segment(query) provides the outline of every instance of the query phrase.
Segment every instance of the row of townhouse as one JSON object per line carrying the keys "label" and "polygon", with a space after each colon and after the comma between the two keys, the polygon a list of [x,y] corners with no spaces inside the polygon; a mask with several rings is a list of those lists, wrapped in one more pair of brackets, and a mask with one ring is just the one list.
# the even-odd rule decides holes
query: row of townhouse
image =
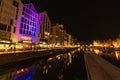
{"label": "row of townhouse", "polygon": [[[63,29],[63,25],[55,24],[52,28],[51,22],[48,15],[46,11],[39,13],[36,10],[33,4],[31,3],[29,3],[25,4],[20,1],[22,0],[0,0],[0,44],[5,44],[7,45],[0,45],[1,48],[5,46],[10,46],[9,44],[16,44],[20,44],[20,45],[17,45],[20,47],[21,43],[23,45],[27,46],[25,45],[28,44],[45,44],[62,45],[68,44],[70,45],[72,40],[71,40],[72,38],[68,37],[71,38],[67,41],[65,38],[66,34],[67,34],[65,30]],[[59,30],[57,34],[57,32],[54,32],[58,30]],[[55,27],[56,25],[56,29]],[[62,30],[62,34],[61,32]],[[8,43],[8,45],[6,44]],[[66,41],[68,42],[65,42]]]}

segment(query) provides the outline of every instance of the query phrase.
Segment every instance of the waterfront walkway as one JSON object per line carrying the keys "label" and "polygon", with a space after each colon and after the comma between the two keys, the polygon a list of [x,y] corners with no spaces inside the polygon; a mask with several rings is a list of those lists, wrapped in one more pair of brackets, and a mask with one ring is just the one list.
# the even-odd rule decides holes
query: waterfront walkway
{"label": "waterfront walkway", "polygon": [[105,60],[101,57],[95,54],[86,53],[84,54],[85,60],[85,62],[87,70],[88,80],[120,80],[120,69],[110,63],[109,62]]}

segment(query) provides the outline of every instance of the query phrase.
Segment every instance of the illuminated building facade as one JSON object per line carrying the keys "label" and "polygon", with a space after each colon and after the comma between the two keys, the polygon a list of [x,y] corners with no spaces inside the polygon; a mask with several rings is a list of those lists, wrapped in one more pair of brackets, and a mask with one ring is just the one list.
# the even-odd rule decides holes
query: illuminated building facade
{"label": "illuminated building facade", "polygon": [[63,41],[62,39],[63,43],[63,46],[67,46],[68,44],[68,36],[66,30],[63,30],[63,39],[62,37]]}
{"label": "illuminated building facade", "polygon": [[52,27],[52,44],[55,45],[59,45],[57,46],[63,45],[64,39],[63,33],[64,29],[63,31],[63,25],[57,24],[53,24]]}
{"label": "illuminated building facade", "polygon": [[20,0],[0,0],[0,42],[1,46],[0,44],[0,49],[7,48],[5,49],[9,48],[11,43],[13,43],[12,40],[12,34],[14,34],[17,26],[17,22],[19,11],[19,9],[22,3]]}
{"label": "illuminated building facade", "polygon": [[28,3],[30,4],[22,4],[24,5],[20,7],[19,6],[20,10],[17,22],[16,33],[11,36],[13,36],[12,40],[13,38],[13,41],[23,43],[37,43],[38,41],[38,26],[39,28],[38,24],[39,26],[38,19],[39,19],[38,16],[37,12],[32,3]]}
{"label": "illuminated building facade", "polygon": [[40,24],[39,37],[40,43],[50,44],[51,42],[50,38],[51,36],[51,22],[49,18],[49,16],[48,16],[46,11],[42,12],[39,14],[40,18]]}
{"label": "illuminated building facade", "polygon": [[15,23],[17,19],[18,14],[17,16],[18,12],[18,8],[21,2],[18,0],[0,0],[0,39],[6,39],[10,40],[11,39],[11,35],[14,31],[15,26],[17,25]]}
{"label": "illuminated building facade", "polygon": [[72,45],[72,37],[69,33],[68,35],[68,44],[69,46]]}
{"label": "illuminated building facade", "polygon": [[59,25],[57,24],[53,24],[52,27],[52,44],[54,45],[58,45],[56,44],[60,45],[60,41],[59,37],[60,39],[59,34]]}
{"label": "illuminated building facade", "polygon": [[[68,39],[66,30],[64,30],[63,25],[57,24],[55,24],[52,28],[51,26],[51,22],[49,16],[48,16],[46,11],[39,13],[38,14],[33,4],[31,3],[24,4],[20,1],[22,0],[0,0],[0,49],[4,49],[9,48],[9,49],[15,47],[20,49],[24,49],[24,46],[29,46],[30,49],[32,49],[40,45],[38,45],[39,43],[46,44],[50,44],[49,47],[52,43],[54,45],[58,45],[63,46],[68,44]],[[69,39],[69,43],[70,45],[70,41]],[[6,46],[7,44],[7,48]],[[15,45],[16,44],[18,45]]]}

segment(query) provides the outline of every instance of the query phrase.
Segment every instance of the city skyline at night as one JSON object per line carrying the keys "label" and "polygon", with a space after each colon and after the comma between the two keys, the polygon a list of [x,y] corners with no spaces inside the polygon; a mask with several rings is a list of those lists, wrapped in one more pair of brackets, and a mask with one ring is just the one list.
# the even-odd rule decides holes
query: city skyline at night
{"label": "city skyline at night", "polygon": [[119,3],[114,1],[94,0],[89,1],[87,0],[80,0],[76,1],[70,0],[0,0],[0,80],[120,80],[120,11],[119,13],[120,8]]}
{"label": "city skyline at night", "polygon": [[[35,47],[35,45],[40,47],[41,46],[43,45],[55,47],[56,46],[67,46],[76,45],[77,43],[77,39],[69,33],[68,34],[64,26],[65,25],[59,24],[54,26],[56,27],[57,25],[59,33],[59,34],[56,33],[56,29],[52,28],[53,24],[52,24],[48,14],[47,11],[39,12],[37,12],[36,8],[35,8],[33,3],[30,2],[26,3],[21,2],[21,0],[15,0],[7,2],[7,0],[3,0],[0,2],[1,4],[0,6],[2,9],[0,16],[0,31],[2,34],[0,36],[1,45],[3,48],[1,49],[5,48],[5,45],[8,48],[17,46],[17,48],[30,48],[28,49]],[[59,37],[59,41],[54,40],[54,39],[58,39]],[[53,39],[54,41],[54,42],[52,41]],[[52,37],[54,36],[55,38]],[[61,27],[62,25],[62,29]],[[8,7],[10,8],[7,8]]]}
{"label": "city skyline at night", "polygon": [[[118,13],[119,6],[117,9],[115,5],[115,4],[110,1],[107,3],[110,3],[108,4],[102,3],[102,1],[98,2],[93,1],[89,2],[87,1],[75,2],[69,1],[69,3],[61,1],[57,1],[51,0],[52,1],[46,0],[41,1],[43,0],[38,1],[28,0],[27,1],[23,0],[22,1],[24,4],[33,3],[33,4],[35,8],[37,13],[42,13],[40,12],[46,11],[48,16],[49,16],[50,23],[55,24],[57,23],[60,24],[64,25],[64,27],[66,30],[68,34],[70,34],[76,38],[77,38],[78,41],[82,43],[89,43],[93,41],[94,40],[100,40],[115,39],[117,38],[120,32],[119,15],[119,11]],[[12,9],[10,14],[9,17],[10,20],[8,20],[4,21],[6,25],[6,21],[7,22],[7,25],[6,30],[10,31],[10,29],[11,29],[13,33],[14,30],[15,31],[16,26],[22,25],[22,23],[20,24],[21,23],[16,24],[14,19],[13,21],[12,17],[13,18],[17,18],[17,17],[16,16],[20,17],[21,15],[22,14],[17,14],[15,13],[19,13],[17,12],[23,8],[18,9],[18,7],[16,10],[11,8]],[[35,35],[35,29],[36,31],[35,27],[32,28],[30,27],[33,30],[34,28],[34,31],[30,32],[31,31],[26,30],[26,28],[30,28],[28,27],[32,25],[31,24],[35,26],[34,24],[38,24],[34,22],[32,24],[29,20],[25,19],[28,24],[25,24],[26,27],[25,28],[24,26],[25,30],[21,30],[23,33],[31,35]],[[22,13],[26,18],[26,16],[29,17],[28,13],[27,15]],[[15,37],[16,37],[12,32],[12,34],[13,39]],[[18,22],[20,22],[21,18],[18,18]],[[9,37],[10,36],[9,32],[8,34],[5,34]],[[35,42],[39,40],[37,39],[32,41]],[[112,7],[108,7],[111,6],[109,4],[114,4],[113,5]],[[3,20],[5,16],[3,16],[1,19]],[[3,12],[8,10],[6,9],[4,9]],[[15,7],[19,6],[18,5],[17,6],[15,2]],[[13,13],[16,14],[14,17],[13,14]],[[45,22],[47,26],[47,24],[50,24]],[[19,35],[17,39],[20,38]],[[9,15],[8,14],[8,13],[4,15]],[[39,33],[37,32],[36,32],[37,35]],[[102,6],[99,4],[103,4]],[[36,22],[40,23],[39,21]],[[10,25],[8,24],[9,22],[10,24]],[[47,29],[47,28],[48,27],[44,28]],[[34,19],[33,16],[32,18]],[[4,5],[6,5],[5,3]],[[66,5],[67,3],[67,7]],[[17,32],[19,32],[18,30]],[[40,34],[39,36],[41,36]],[[76,5],[73,5],[74,4]],[[82,5],[79,5],[80,4]],[[72,5],[74,6],[71,6]],[[14,11],[16,12],[13,12]],[[11,17],[10,16],[11,14]],[[29,24],[30,22],[30,25]]]}
{"label": "city skyline at night", "polygon": [[120,26],[119,8],[118,4],[114,1],[102,1],[104,0],[98,1],[100,0],[96,1],[92,0],[93,1],[79,1],[81,2],[75,1],[71,1],[71,0],[67,2],[68,1],[59,0],[61,1],[51,0],[42,0],[38,1],[34,0],[26,0],[28,1],[22,0],[24,2],[31,2],[36,5],[35,6],[38,11],[39,12],[43,10],[45,10],[47,11],[50,18],[53,23],[57,23],[55,22],[62,23],[64,25],[68,32],[72,33],[73,36],[77,37],[78,40],[83,43],[88,43],[94,40],[98,39],[102,40],[107,39],[109,38],[114,39],[119,35],[120,31],[119,32]]}

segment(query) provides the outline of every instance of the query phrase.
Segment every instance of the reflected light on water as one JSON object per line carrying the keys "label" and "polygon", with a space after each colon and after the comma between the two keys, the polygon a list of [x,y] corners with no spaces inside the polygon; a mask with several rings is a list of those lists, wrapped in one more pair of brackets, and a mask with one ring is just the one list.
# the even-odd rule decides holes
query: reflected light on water
{"label": "reflected light on water", "polygon": [[116,59],[119,60],[120,58],[120,52],[116,51],[115,54]]}
{"label": "reflected light on water", "polygon": [[47,60],[50,61],[54,58],[51,57]]}
{"label": "reflected light on water", "polygon": [[28,68],[24,68],[19,70],[15,73],[19,74],[25,72],[29,71],[28,70]]}
{"label": "reflected light on water", "polygon": [[102,53],[103,52],[97,49],[94,49],[94,52],[98,55]]}
{"label": "reflected light on water", "polygon": [[59,75],[58,78],[59,80],[63,79],[63,75]]}
{"label": "reflected light on water", "polygon": [[60,59],[60,55],[59,55],[55,57],[58,59]]}
{"label": "reflected light on water", "polygon": [[69,64],[73,63],[72,62],[72,57],[70,53],[68,53],[69,59]]}
{"label": "reflected light on water", "polygon": [[[50,57],[46,59],[40,59],[40,61],[37,61],[32,65],[28,67],[27,65],[24,69],[24,65],[23,68],[19,70],[17,69],[14,71],[8,72],[10,73],[5,74],[5,76],[0,76],[0,80],[50,80],[48,79],[55,80],[63,80],[65,74],[62,73],[66,72],[66,69],[71,67],[72,63],[73,63],[75,58],[74,56],[78,54],[78,52],[77,54],[78,50],[74,50],[64,54],[60,54],[52,57]],[[51,79],[52,78],[54,79]]]}

